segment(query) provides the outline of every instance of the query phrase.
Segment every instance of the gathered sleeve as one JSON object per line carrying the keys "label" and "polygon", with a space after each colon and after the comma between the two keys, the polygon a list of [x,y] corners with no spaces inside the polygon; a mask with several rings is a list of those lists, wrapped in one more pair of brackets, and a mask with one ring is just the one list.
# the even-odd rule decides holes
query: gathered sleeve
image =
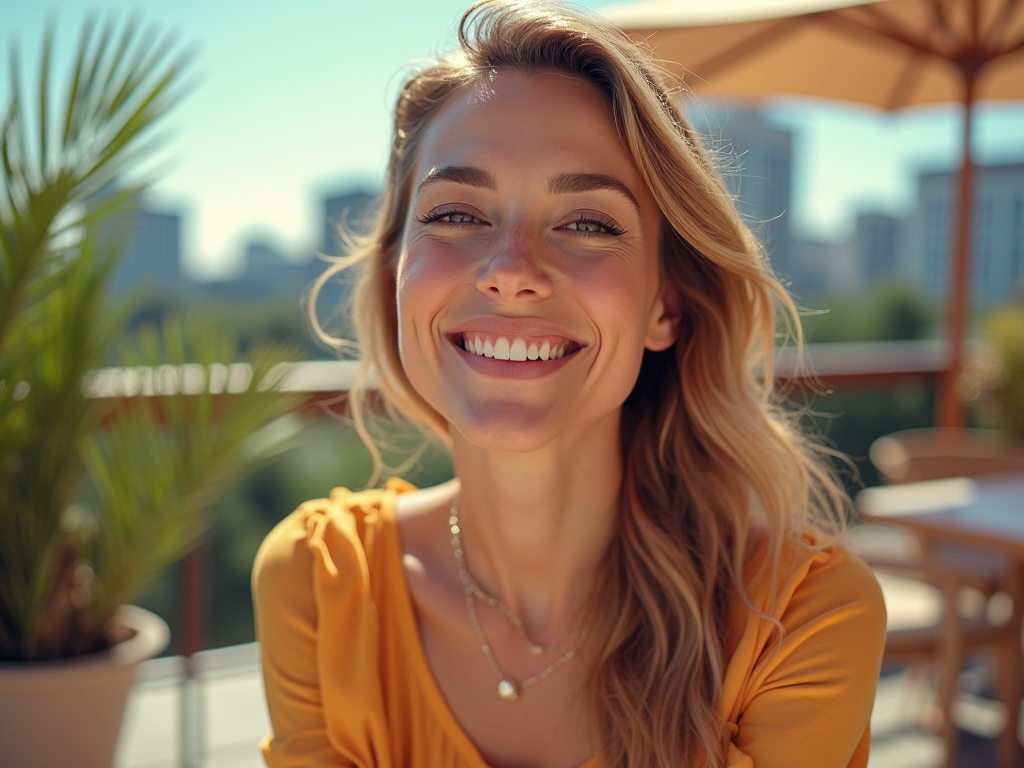
{"label": "gathered sleeve", "polygon": [[724,713],[730,730],[729,768],[866,768],[870,741],[869,724],[884,646],[886,617],[881,591],[869,567],[838,545],[807,556],[785,578],[786,569],[780,569],[780,591],[772,611],[763,590],[748,589],[753,604],[776,618],[783,627],[782,640],[771,622],[758,618],[743,605],[733,609],[746,612],[746,619],[727,671],[724,700],[730,701],[730,711]]}
{"label": "gathered sleeve", "polygon": [[258,745],[269,768],[390,768],[378,669],[376,608],[372,597],[362,535],[362,523],[344,503],[347,492],[339,488],[330,499],[307,502],[276,526],[263,543],[254,562],[252,585],[257,637],[260,643],[265,690],[272,730]]}

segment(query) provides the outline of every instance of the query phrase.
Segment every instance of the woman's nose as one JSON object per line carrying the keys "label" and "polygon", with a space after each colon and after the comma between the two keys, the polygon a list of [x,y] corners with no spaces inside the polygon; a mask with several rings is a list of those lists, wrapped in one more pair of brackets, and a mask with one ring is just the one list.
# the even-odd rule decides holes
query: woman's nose
{"label": "woman's nose", "polygon": [[553,288],[552,280],[545,266],[542,252],[544,245],[534,236],[522,229],[517,228],[508,232],[494,245],[478,274],[476,285],[481,292],[509,301],[538,300],[549,297]]}

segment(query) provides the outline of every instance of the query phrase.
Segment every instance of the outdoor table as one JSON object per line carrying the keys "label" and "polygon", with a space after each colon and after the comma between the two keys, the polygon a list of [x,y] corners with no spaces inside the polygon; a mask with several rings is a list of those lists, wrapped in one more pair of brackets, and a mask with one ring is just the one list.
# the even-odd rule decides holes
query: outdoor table
{"label": "outdoor table", "polygon": [[[1022,621],[1024,617],[1024,472],[971,478],[962,477],[865,489],[857,497],[857,508],[869,521],[894,524],[910,529],[919,536],[923,552],[940,545],[955,544],[1003,558],[1009,563],[1006,590],[1012,600],[1013,610],[1010,628],[1015,635],[1013,648],[1021,649]],[[1019,652],[1006,660],[1007,668],[1000,671],[999,682],[1009,705],[1006,731],[1001,739],[1000,763],[1005,766],[1017,766],[1022,752],[1018,732],[1022,691],[1023,655]]]}

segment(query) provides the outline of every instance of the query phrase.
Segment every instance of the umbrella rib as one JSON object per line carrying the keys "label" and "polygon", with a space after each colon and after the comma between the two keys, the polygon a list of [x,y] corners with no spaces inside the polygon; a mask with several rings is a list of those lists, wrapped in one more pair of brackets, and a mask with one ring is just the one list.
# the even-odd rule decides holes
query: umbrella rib
{"label": "umbrella rib", "polygon": [[[828,11],[816,16],[822,21],[829,24],[838,31],[876,42],[890,43],[904,49],[908,48],[923,54],[934,56],[944,59],[950,58],[926,43],[916,40],[897,29],[888,29],[884,27],[877,26],[870,21],[849,14],[836,11]],[[863,10],[867,6],[861,6]]]}
{"label": "umbrella rib", "polygon": [[935,31],[945,38],[946,43],[954,47],[956,36],[948,12],[948,6],[941,0],[926,0],[927,4],[931,7],[933,16],[935,23]]}
{"label": "umbrella rib", "polygon": [[973,51],[980,51],[981,22],[981,0],[969,0],[970,20],[970,46]]}
{"label": "umbrella rib", "polygon": [[[835,11],[827,12],[827,16],[835,16],[845,23],[862,29],[872,34],[897,43],[902,46],[927,54],[947,58],[948,56],[928,40],[917,39],[905,28],[890,16],[872,5],[862,5],[849,9],[850,12]],[[858,18],[858,10],[860,15],[868,18]]]}
{"label": "umbrella rib", "polygon": [[792,33],[805,24],[809,16],[794,16],[783,19],[767,28],[756,33],[727,49],[718,53],[689,70],[703,79],[713,76],[719,71],[729,67],[747,57],[776,42],[784,36]]}
{"label": "umbrella rib", "polygon": [[911,51],[907,64],[893,88],[885,104],[885,110],[894,110],[904,105],[920,74],[919,63],[924,54],[918,51]]}
{"label": "umbrella rib", "polygon": [[1024,37],[1023,37],[1013,42],[1008,44],[1001,48],[991,52],[986,57],[986,61],[993,61],[1003,56],[1011,54],[1024,49]]}
{"label": "umbrella rib", "polygon": [[1021,0],[1006,0],[996,17],[987,38],[986,53],[994,51],[1010,25],[1009,22],[1014,13],[1021,5]]}

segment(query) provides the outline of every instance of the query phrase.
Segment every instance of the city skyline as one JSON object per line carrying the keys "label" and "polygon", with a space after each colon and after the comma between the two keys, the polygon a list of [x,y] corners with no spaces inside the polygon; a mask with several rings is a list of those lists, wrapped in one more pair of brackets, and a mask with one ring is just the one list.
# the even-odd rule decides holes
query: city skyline
{"label": "city skyline", "polygon": [[[717,140],[743,156],[726,179],[739,210],[765,242],[773,268],[799,301],[859,295],[895,280],[911,287],[920,299],[940,304],[945,300],[952,201],[955,195],[955,174],[947,171],[917,174],[915,204],[901,216],[870,212],[858,214],[852,234],[834,243],[802,237],[789,231],[788,221],[777,213],[788,204],[792,135],[785,130],[767,127],[759,113],[749,112],[732,121],[734,132]],[[233,275],[199,281],[181,271],[180,213],[152,208],[143,199],[141,209],[130,216],[126,251],[111,282],[112,295],[126,295],[138,289],[149,295],[180,298],[213,295],[258,298],[301,297],[326,266],[316,255],[343,255],[346,249],[337,226],[358,234],[377,201],[371,189],[345,188],[324,195],[318,204],[321,239],[316,249],[288,252],[260,236],[245,239],[241,267]],[[1024,293],[1024,162],[982,165],[977,167],[977,194],[972,227],[974,246],[970,283],[973,305],[987,308]],[[336,307],[348,279],[331,288],[336,295],[324,304]]]}
{"label": "city skyline", "polygon": [[[189,271],[198,276],[221,277],[240,267],[247,242],[258,238],[287,253],[307,252],[319,246],[322,226],[316,209],[321,197],[342,187],[379,189],[389,136],[389,111],[408,61],[428,54],[437,42],[444,49],[465,0],[382,0],[373,4],[306,0],[288,5],[246,4],[231,0],[210,4],[186,0],[173,4],[144,4],[141,18],[177,32],[181,40],[200,49],[195,69],[198,85],[171,119],[171,148],[162,161],[171,171],[152,191],[152,206],[183,213],[182,245]],[[905,216],[916,196],[915,179],[920,172],[948,170],[954,166],[959,144],[958,111],[947,107],[887,115],[862,108],[789,100],[769,103],[764,115],[771,124],[794,132],[791,208],[786,213],[795,236],[836,241],[851,236],[858,214],[882,212]],[[59,90],[87,7],[85,0],[52,0],[34,4],[0,0],[2,42],[20,41],[25,91],[33,95],[40,43],[47,16],[57,20],[56,83]],[[978,161],[988,163],[1024,160],[1024,103],[981,107],[976,129]],[[8,74],[5,54],[0,96],[6,104]],[[123,9],[123,4],[106,2],[100,12]],[[598,10],[608,2],[593,0],[584,4]]]}

